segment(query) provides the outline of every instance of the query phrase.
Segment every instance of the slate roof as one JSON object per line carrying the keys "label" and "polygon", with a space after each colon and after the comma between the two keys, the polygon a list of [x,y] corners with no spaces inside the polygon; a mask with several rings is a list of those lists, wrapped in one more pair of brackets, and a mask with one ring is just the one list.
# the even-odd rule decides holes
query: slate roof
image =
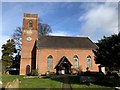
{"label": "slate roof", "polygon": [[92,49],[96,49],[97,48],[96,44],[95,44],[87,37],[73,37],[59,36],[41,36],[37,41],[37,48],[81,48]]}

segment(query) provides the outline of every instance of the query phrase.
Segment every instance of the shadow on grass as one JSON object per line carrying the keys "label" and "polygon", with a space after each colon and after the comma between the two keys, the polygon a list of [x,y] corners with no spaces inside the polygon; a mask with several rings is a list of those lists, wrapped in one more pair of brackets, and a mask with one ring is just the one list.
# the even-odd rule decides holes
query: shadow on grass
{"label": "shadow on grass", "polygon": [[71,84],[82,85],[90,86],[91,84],[96,85],[98,85],[104,88],[108,87],[112,87],[110,88],[115,87],[112,83],[99,82],[95,81],[97,82],[92,83],[88,82],[89,83],[80,83],[79,79],[80,78],[76,75],[72,76],[69,76],[69,80]]}
{"label": "shadow on grass", "polygon": [[[63,84],[63,82],[67,84],[70,82],[71,85],[72,84],[83,85],[90,86],[90,83],[91,82],[85,83],[80,83],[78,75],[56,75],[52,77],[49,79],[54,80],[60,82],[62,82]],[[95,83],[91,83],[92,84],[101,86],[106,87],[113,87],[115,86],[111,83],[99,82],[93,82]],[[64,82],[66,77],[68,77],[69,81],[69,82]],[[43,77],[46,78],[48,77]]]}
{"label": "shadow on grass", "polygon": [[62,75],[53,75],[55,76],[51,76],[50,79],[53,80],[60,82],[63,82],[64,76]]}

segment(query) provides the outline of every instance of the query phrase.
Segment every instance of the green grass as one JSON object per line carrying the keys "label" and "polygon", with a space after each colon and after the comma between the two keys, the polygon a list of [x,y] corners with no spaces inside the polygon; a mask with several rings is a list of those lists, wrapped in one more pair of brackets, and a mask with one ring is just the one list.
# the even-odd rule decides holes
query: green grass
{"label": "green grass", "polygon": [[23,78],[23,76],[15,75],[3,75],[2,78],[3,84],[6,85],[6,83],[12,81],[17,78],[21,81],[20,82],[19,87],[22,88],[62,88],[62,82],[59,82],[59,79],[61,78],[57,78],[53,80],[48,78]]}
{"label": "green grass", "polygon": [[104,88],[108,89],[107,88],[112,88],[109,90],[112,90],[114,88],[103,86],[92,84],[88,85],[84,84],[72,84],[72,86],[71,84],[72,88],[102,88],[100,89]]}
{"label": "green grass", "polygon": [[[34,78],[22,78],[25,76],[15,75],[2,75],[3,86],[5,86],[7,83],[8,82],[15,80],[17,77],[20,81],[20,85],[19,83],[20,88],[62,88],[63,83],[62,82],[62,78],[55,78],[51,79],[47,78],[36,78],[38,77]],[[84,84],[80,84],[79,81],[78,77],[76,76],[69,76],[69,80],[71,84],[72,90],[74,90],[76,88],[80,88],[84,90],[87,90],[91,88],[92,90],[93,88],[98,90],[99,87],[99,90],[104,90],[108,89],[110,90],[114,90],[112,87],[104,86],[93,84],[88,85]]]}
{"label": "green grass", "polygon": [[86,84],[81,84],[80,85],[78,76],[69,76],[69,80],[71,84],[71,86],[73,89],[74,90],[76,88],[81,88],[85,90],[90,89],[90,88],[93,89],[97,89],[98,90],[99,87],[99,90],[101,89],[101,90],[105,89],[103,90],[109,89],[110,90],[114,90],[114,88],[106,86],[104,86],[93,84],[88,85]]}
{"label": "green grass", "polygon": [[0,81],[2,81],[2,75],[0,73]]}
{"label": "green grass", "polygon": [[26,78],[28,79],[21,79],[20,88],[62,88],[62,83],[56,80],[53,80],[46,78],[47,79],[43,78],[45,79],[41,78],[28,78],[30,79]]}
{"label": "green grass", "polygon": [[3,74],[2,77],[3,86],[5,86],[7,83],[12,81],[16,79],[16,78],[20,78],[18,79],[23,78],[23,76],[15,75],[9,75]]}

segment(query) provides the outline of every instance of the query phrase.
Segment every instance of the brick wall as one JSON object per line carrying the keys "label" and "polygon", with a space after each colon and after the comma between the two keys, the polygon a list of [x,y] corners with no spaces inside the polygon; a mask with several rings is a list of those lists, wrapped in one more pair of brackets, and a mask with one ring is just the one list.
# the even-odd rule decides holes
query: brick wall
{"label": "brick wall", "polygon": [[[94,59],[94,55],[92,51],[93,50],[87,49],[50,49],[40,48],[42,49],[37,49],[37,53],[36,60],[37,62],[36,67],[38,68],[38,72],[41,74],[43,74],[47,71],[57,72],[56,71],[56,69],[54,68],[58,63],[63,56],[65,56],[73,66],[70,68],[74,68],[74,62],[73,58],[76,54],[78,56],[79,64],[79,66],[81,66],[83,71],[86,71],[87,64],[87,60],[86,59],[88,55],[90,55],[92,59],[92,67],[89,69],[92,71],[98,71],[98,65],[95,64]],[[53,59],[53,69],[49,70],[47,66],[47,59],[49,55],[52,55]]]}
{"label": "brick wall", "polygon": [[[23,19],[22,35],[22,51],[21,55],[20,68],[20,75],[25,75],[26,73],[26,69],[29,64],[30,68],[30,73],[31,71],[31,64],[32,60],[36,57],[33,57],[33,53],[32,53],[35,43],[36,39],[37,41],[38,35],[38,15],[36,14],[26,14],[25,12]],[[32,27],[29,27],[29,23],[30,19],[32,22]],[[26,39],[29,37],[32,39],[30,41]]]}

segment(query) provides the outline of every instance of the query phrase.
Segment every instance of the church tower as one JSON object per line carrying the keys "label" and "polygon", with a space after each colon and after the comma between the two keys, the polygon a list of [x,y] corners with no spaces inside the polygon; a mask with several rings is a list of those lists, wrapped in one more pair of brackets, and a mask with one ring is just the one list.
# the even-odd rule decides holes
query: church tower
{"label": "church tower", "polygon": [[36,65],[35,62],[36,64],[36,56],[32,54],[36,54],[34,53],[35,51],[35,43],[38,37],[38,15],[36,14],[29,14],[25,13],[23,19],[22,34],[22,49],[21,54],[20,69],[20,75],[23,75],[30,74],[32,69],[35,69]]}

